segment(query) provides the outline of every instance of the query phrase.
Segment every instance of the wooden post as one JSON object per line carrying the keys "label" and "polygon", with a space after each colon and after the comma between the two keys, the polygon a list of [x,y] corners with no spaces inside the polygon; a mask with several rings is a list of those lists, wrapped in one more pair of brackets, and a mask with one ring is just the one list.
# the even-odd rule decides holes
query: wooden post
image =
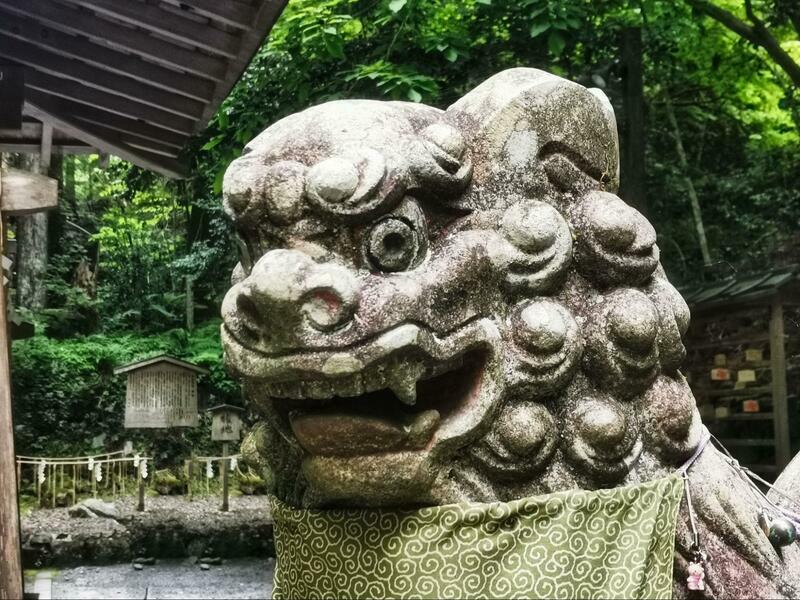
{"label": "wooden post", "polygon": [[121,492],[122,496],[125,496],[125,481],[127,474],[127,460],[120,462],[120,475],[121,477],[120,481],[121,485]]}
{"label": "wooden post", "polygon": [[98,497],[97,496],[97,487],[96,474],[95,470],[98,467],[94,464],[90,474],[92,486],[92,493],[94,498]]}
{"label": "wooden post", "polygon": [[[0,517],[0,585],[0,599],[22,598],[23,594],[19,528],[19,519],[12,410],[10,386],[11,382],[10,365],[10,341],[8,333],[6,298],[5,288],[2,284],[2,274],[0,274]],[[2,211],[0,211],[0,252],[4,249],[5,231]],[[0,175],[0,208],[2,205],[2,175]]]}
{"label": "wooden post", "polygon": [[188,501],[191,502],[192,500],[192,486],[193,464],[193,452],[192,457],[187,460],[186,470],[187,472],[187,487]]}
{"label": "wooden post", "polygon": [[785,355],[784,321],[783,306],[780,295],[776,295],[771,302],[770,333],[770,362],[772,382],[772,397],[776,464],[780,473],[791,460],[791,454],[788,407],[787,402],[787,389]]}
{"label": "wooden post", "polygon": [[221,462],[222,466],[222,489],[223,497],[221,510],[225,512],[229,511],[229,459],[227,458],[229,449],[228,442],[223,442],[223,447],[222,454],[223,458]]}
{"label": "wooden post", "polygon": [[77,489],[78,469],[77,465],[73,464],[73,472],[72,495],[72,503],[73,505],[77,503]]}
{"label": "wooden post", "polygon": [[55,508],[56,502],[56,465],[52,464],[50,468],[51,480],[50,489],[51,487],[51,508]]}
{"label": "wooden post", "polygon": [[16,465],[16,473],[17,489],[18,495],[20,490],[22,480],[21,477],[21,463],[18,459]]}
{"label": "wooden post", "polygon": [[138,489],[138,500],[137,511],[142,512],[145,510],[145,482],[141,472],[141,462],[137,469]]}
{"label": "wooden post", "polygon": [[[37,464],[35,467],[36,471],[37,493],[37,502],[40,509],[42,506],[42,482],[39,473],[40,466]],[[46,465],[45,468],[46,471]]]}

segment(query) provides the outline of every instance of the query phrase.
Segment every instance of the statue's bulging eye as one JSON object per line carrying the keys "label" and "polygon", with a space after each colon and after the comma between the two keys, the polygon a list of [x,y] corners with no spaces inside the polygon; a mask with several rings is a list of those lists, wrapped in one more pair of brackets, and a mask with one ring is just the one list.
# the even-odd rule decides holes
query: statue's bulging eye
{"label": "statue's bulging eye", "polygon": [[385,272],[395,272],[405,270],[412,266],[419,252],[420,246],[418,234],[409,222],[403,219],[394,217],[388,217],[375,224],[369,233],[366,242],[366,253],[373,265],[378,269]]}

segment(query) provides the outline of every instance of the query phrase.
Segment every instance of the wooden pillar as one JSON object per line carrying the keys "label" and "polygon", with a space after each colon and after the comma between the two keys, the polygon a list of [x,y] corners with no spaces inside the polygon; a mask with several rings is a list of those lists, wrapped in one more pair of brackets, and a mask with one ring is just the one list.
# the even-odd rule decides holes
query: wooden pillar
{"label": "wooden pillar", "polygon": [[223,442],[223,447],[222,454],[223,458],[221,462],[222,466],[222,489],[223,498],[221,508],[222,511],[227,512],[229,509],[229,460],[228,458],[229,446],[228,442]]}
{"label": "wooden pillar", "polygon": [[[0,277],[0,599],[15,599],[23,596],[20,544],[20,528],[17,495],[17,486],[11,397],[10,386],[11,381],[9,348],[10,344],[7,321],[6,293]],[[5,238],[4,218],[0,209],[0,250],[3,250]],[[0,200],[3,196],[2,185],[2,174],[0,174]]]}
{"label": "wooden pillar", "polygon": [[771,305],[770,332],[770,362],[772,382],[772,397],[776,464],[780,473],[791,460],[791,452],[788,409],[787,400],[787,389],[785,355],[784,319],[782,299],[779,294],[773,298]]}
{"label": "wooden pillar", "polygon": [[646,145],[645,134],[645,106],[643,80],[642,47],[642,31],[640,27],[631,27],[623,30],[621,42],[621,52],[624,88],[623,99],[622,144],[620,194],[621,198],[647,216],[649,212],[646,195],[645,158]]}

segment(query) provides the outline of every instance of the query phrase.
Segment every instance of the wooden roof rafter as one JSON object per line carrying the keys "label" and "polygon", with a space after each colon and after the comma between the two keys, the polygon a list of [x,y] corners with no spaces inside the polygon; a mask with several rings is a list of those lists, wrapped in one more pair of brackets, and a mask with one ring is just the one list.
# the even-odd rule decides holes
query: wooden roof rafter
{"label": "wooden roof rafter", "polygon": [[[22,66],[25,70],[25,114],[54,126],[56,151],[83,151],[92,147],[172,177],[179,177],[185,172],[177,158],[191,136],[205,126],[242,73],[288,0],[0,0],[0,63]],[[0,129],[0,151],[36,147],[30,126],[19,135]]]}

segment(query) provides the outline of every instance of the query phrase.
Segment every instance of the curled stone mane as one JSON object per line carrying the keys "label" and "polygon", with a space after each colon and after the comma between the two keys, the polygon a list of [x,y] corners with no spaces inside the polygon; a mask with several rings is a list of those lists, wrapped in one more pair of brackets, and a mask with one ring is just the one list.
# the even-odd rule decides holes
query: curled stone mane
{"label": "curled stone mane", "polygon": [[[223,304],[223,339],[227,367],[242,380],[248,401],[262,419],[243,446],[250,460],[265,463],[274,473],[276,496],[291,505],[307,507],[407,507],[514,499],[564,490],[622,486],[651,480],[671,473],[696,451],[703,430],[690,389],[678,369],[685,356],[682,340],[689,323],[689,309],[661,269],[655,231],[647,219],[618,197],[618,143],[613,109],[603,94],[535,69],[512,69],[492,77],[444,111],[417,104],[353,100],[325,103],[281,120],[254,139],[225,173],[224,204],[242,239],[242,256]],[[779,556],[759,529],[745,489],[716,450],[707,446],[690,473],[701,532],[712,558],[707,581],[712,596],[791,596],[800,594],[797,548],[788,547]],[[676,538],[675,591],[684,597],[690,539],[683,513]]]}

